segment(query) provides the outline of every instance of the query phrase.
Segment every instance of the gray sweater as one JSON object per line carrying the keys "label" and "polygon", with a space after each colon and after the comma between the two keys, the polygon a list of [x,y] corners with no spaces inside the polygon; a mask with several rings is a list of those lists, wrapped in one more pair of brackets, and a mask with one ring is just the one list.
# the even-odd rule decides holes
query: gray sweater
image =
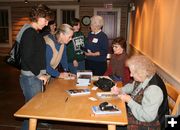
{"label": "gray sweater", "polygon": [[[150,122],[154,120],[157,116],[159,107],[161,104],[163,100],[163,93],[161,89],[157,86],[155,85],[151,85],[144,91],[144,95],[142,100],[142,104],[139,104],[132,99],[128,102],[128,106],[131,110],[135,118],[140,121],[145,122]],[[133,89],[134,83],[135,82],[127,84],[122,88],[122,92],[129,94],[131,94],[136,95],[141,88],[145,88],[148,84],[152,77],[151,77],[147,79],[142,83],[140,83],[136,90],[138,90],[134,93],[132,93]]]}

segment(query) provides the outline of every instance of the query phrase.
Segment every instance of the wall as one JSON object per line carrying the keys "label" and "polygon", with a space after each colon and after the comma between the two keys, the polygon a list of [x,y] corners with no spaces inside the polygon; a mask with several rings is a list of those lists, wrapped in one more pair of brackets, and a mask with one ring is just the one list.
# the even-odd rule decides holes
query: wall
{"label": "wall", "polygon": [[180,6],[180,1],[178,0],[136,0],[135,2],[136,8],[135,12],[131,13],[130,36],[129,40],[131,45],[133,46],[142,53],[147,56],[153,61],[154,61],[159,68],[158,69],[159,73],[161,73],[170,83],[175,85],[176,86],[180,87],[180,68],[179,70],[180,62],[179,58],[180,56],[180,35],[179,37],[180,31],[180,17],[179,13],[180,11],[179,4]]}
{"label": "wall", "polygon": [[[40,3],[41,3],[45,4],[49,6],[68,5],[79,5],[79,13],[80,19],[84,16],[93,16],[94,12],[93,8],[103,8],[105,4],[100,1],[97,2],[99,3],[92,3],[88,1],[83,2],[85,0],[82,0],[82,3],[80,1],[80,3],[76,1],[59,2],[57,1],[47,1],[41,2],[39,1],[29,2],[29,4],[25,4],[24,2],[0,2],[0,8],[4,6],[10,6],[11,8],[11,12],[12,18],[11,16],[12,24],[12,41],[14,41],[17,33],[23,25],[25,23],[29,22],[28,18],[29,12],[31,7]],[[121,1],[117,1],[117,3],[113,4],[113,7],[116,8],[121,8],[121,30],[119,30],[121,35],[122,36],[126,37],[127,24],[127,20],[128,4],[129,0],[119,0]],[[0,54],[6,54],[9,52],[10,48],[4,48],[0,47]],[[85,34],[86,36],[89,31],[89,27],[81,25],[82,28],[81,29]]]}

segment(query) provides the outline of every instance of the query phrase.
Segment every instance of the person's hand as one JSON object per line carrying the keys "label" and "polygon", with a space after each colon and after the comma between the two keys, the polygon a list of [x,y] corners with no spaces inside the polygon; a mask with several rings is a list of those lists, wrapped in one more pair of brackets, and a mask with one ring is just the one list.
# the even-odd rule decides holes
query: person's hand
{"label": "person's hand", "polygon": [[73,60],[73,63],[74,67],[78,67],[78,63],[77,60]]}
{"label": "person's hand", "polygon": [[42,75],[38,78],[41,80],[42,80],[44,85],[46,84],[49,79],[47,78],[49,78],[48,75]]}
{"label": "person's hand", "polygon": [[118,95],[120,91],[120,90],[116,85],[111,88],[111,92]]}
{"label": "person's hand", "polygon": [[85,52],[85,55],[88,56],[100,56],[100,52],[94,52],[94,53],[90,51],[89,52]]}
{"label": "person's hand", "polygon": [[71,73],[69,73],[69,79],[75,79],[76,77],[76,75]]}
{"label": "person's hand", "polygon": [[122,94],[118,96],[121,100],[128,103],[131,99],[131,96],[126,94]]}
{"label": "person's hand", "polygon": [[67,72],[62,72],[61,74],[60,72],[59,78],[63,78],[64,79],[69,77],[69,73]]}
{"label": "person's hand", "polygon": [[85,52],[85,55],[88,56],[92,56],[92,52]]}
{"label": "person's hand", "polygon": [[75,79],[76,75],[71,73],[65,72],[61,73],[60,72],[59,78],[68,79]]}

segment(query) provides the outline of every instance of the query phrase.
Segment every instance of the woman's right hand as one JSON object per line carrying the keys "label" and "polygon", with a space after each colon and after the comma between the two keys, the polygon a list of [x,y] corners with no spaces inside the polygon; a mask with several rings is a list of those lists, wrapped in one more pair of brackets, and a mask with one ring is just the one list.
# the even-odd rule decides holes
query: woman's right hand
{"label": "woman's right hand", "polygon": [[67,72],[62,72],[61,74],[60,72],[59,78],[63,78],[64,79],[69,77],[69,73]]}
{"label": "woman's right hand", "polygon": [[68,79],[75,79],[76,77],[76,75],[71,73],[65,72],[61,73],[60,72],[59,78]]}
{"label": "woman's right hand", "polygon": [[111,92],[118,95],[120,92],[120,90],[116,85],[111,88]]}

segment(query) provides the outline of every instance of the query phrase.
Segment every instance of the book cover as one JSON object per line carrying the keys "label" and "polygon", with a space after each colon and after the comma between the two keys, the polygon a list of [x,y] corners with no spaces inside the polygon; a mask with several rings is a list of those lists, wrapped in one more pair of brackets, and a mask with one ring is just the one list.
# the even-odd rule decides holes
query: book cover
{"label": "book cover", "polygon": [[71,90],[67,90],[67,93],[71,95],[72,96],[81,95],[90,94],[90,90],[88,89],[69,89]]}
{"label": "book cover", "polygon": [[121,112],[121,110],[115,106],[113,104],[112,109],[108,110],[101,110],[99,106],[92,106],[92,110],[94,114],[100,115],[107,114],[120,114]]}
{"label": "book cover", "polygon": [[117,98],[118,98],[118,95],[111,92],[97,92],[97,94],[96,94],[98,98],[106,99]]}

